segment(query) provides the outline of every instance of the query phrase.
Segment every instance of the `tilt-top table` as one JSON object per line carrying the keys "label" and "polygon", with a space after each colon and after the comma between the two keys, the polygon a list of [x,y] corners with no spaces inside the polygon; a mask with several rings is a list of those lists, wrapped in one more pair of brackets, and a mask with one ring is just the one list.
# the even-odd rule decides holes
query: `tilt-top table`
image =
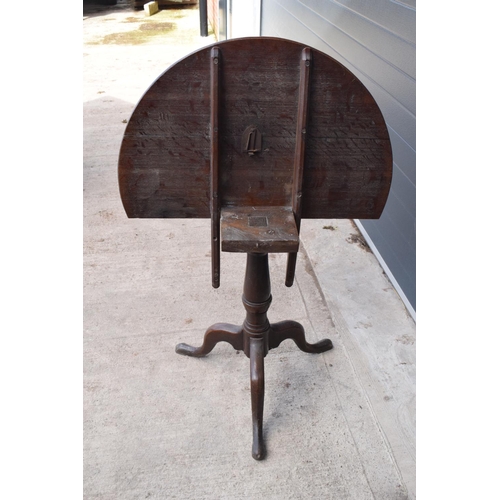
{"label": "tilt-top table", "polygon": [[293,286],[302,218],[379,218],[386,203],[392,176],[392,152],[387,128],[376,102],[361,82],[341,64],[318,50],[284,39],[260,37],[230,40],[206,47],[179,61],[164,72],[145,93],[136,107],[125,130],[119,157],[119,187],[125,211],[130,218],[211,218],[212,287],[220,286],[220,251],[247,253],[243,297],[246,318],[242,325],[218,323],[207,329],[201,347],[177,344],[176,353],[196,357],[205,356],[221,341],[227,342],[250,358],[251,397],[253,428],[252,456],[259,461],[266,456],[262,432],[264,397],[264,356],[286,339],[293,339],[300,350],[310,353],[321,353],[334,347],[328,338],[314,344],[307,343],[302,325],[292,320],[270,324],[266,315],[272,301],[267,254],[274,252],[288,253],[285,285]]}

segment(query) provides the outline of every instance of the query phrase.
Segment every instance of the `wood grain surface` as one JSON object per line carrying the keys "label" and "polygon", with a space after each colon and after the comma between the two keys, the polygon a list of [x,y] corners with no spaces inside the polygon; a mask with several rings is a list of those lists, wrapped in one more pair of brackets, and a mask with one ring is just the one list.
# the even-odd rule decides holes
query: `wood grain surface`
{"label": "wood grain surface", "polygon": [[223,209],[221,215],[222,251],[235,252],[285,252],[298,252],[299,238],[292,209],[288,207],[242,207],[240,208],[229,208]]}
{"label": "wood grain surface", "polygon": [[[219,49],[218,192],[220,208],[280,206],[292,207],[294,161],[296,152],[299,97],[300,65],[304,45],[287,40],[260,37],[231,40],[215,44]],[[210,174],[211,152],[211,103],[210,80],[211,52],[213,45],[189,55],[166,70],[148,89],[134,110],[123,137],[118,165],[120,192],[128,217],[155,218],[210,218],[211,186]],[[342,65],[322,52],[311,48],[308,109],[302,185],[302,218],[379,218],[388,196],[392,174],[392,153],[386,125],[377,104],[362,83]],[[258,128],[262,138],[261,151],[250,155],[242,149],[242,137],[250,125]]]}

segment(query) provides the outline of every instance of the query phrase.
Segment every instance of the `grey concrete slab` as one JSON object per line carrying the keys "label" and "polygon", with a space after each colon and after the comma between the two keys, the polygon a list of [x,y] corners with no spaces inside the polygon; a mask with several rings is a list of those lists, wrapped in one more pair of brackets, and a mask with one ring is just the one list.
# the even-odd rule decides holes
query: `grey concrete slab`
{"label": "grey concrete slab", "polygon": [[[304,221],[296,282],[290,289],[284,286],[286,257],[277,253],[269,256],[274,299],[269,312],[270,321],[293,319],[304,324],[309,342],[331,337],[336,348],[321,355],[305,354],[289,340],[266,356],[265,434],[268,458],[260,463],[251,458],[251,428],[249,360],[224,342],[203,360],[177,356],[174,349],[178,341],[200,345],[205,328],[217,321],[241,323],[245,314],[241,301],[245,255],[222,253],[221,288],[213,290],[210,277],[210,229],[208,220],[128,220],[120,203],[116,170],[120,142],[129,114],[148,86],[172,62],[214,39],[200,39],[197,9],[184,9],[171,15],[163,11],[150,18],[121,4],[115,7],[93,9],[84,21],[84,358],[84,499],[205,499],[270,498],[401,499],[414,497],[414,325],[372,254],[358,247],[359,235],[349,221]],[[182,27],[138,45],[94,42],[104,39],[117,41],[121,32],[137,30],[142,21],[177,24]]]}
{"label": "grey concrete slab", "polygon": [[302,245],[310,260],[327,305],[347,353],[368,400],[411,495],[415,495],[416,481],[416,407],[416,334],[415,323],[353,222],[346,220],[304,220],[301,232]]}

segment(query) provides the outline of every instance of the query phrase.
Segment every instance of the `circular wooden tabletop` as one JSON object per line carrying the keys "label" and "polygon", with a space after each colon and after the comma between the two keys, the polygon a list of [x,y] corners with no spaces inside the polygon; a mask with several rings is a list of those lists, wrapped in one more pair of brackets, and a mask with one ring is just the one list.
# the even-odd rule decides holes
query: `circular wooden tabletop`
{"label": "circular wooden tabletop", "polygon": [[[301,55],[305,45],[284,39],[259,37],[237,39],[216,43],[220,55],[218,155],[220,205],[224,207],[265,206],[291,206],[296,137]],[[118,164],[120,193],[128,217],[161,218],[210,217],[211,92],[210,74],[211,46],[207,46],[177,62],[163,73],[144,94],[129,120],[122,142]],[[302,218],[379,218],[388,196],[392,174],[392,152],[386,124],[377,104],[359,79],[333,58],[315,49],[311,49],[311,61],[302,192]],[[258,129],[258,153],[250,154],[245,148],[249,130]]]}

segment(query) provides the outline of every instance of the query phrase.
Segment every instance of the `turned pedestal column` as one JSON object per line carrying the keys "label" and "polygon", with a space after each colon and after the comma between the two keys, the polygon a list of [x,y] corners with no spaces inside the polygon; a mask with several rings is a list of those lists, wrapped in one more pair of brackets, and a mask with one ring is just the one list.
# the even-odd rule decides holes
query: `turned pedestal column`
{"label": "turned pedestal column", "polygon": [[289,320],[271,324],[266,316],[272,300],[268,259],[268,253],[247,253],[247,260],[242,301],[247,314],[242,326],[223,323],[217,323],[208,328],[205,334],[203,344],[197,348],[182,343],[177,345],[176,352],[180,354],[196,357],[201,357],[210,353],[217,343],[224,341],[229,343],[237,350],[242,350],[250,360],[251,395],[253,434],[252,456],[258,461],[265,457],[265,450],[262,430],[263,426],[264,394],[265,389],[264,370],[264,358],[270,349],[277,348],[284,339],[292,339],[302,351],[310,353],[320,353],[330,349],[334,346],[328,338],[314,344],[310,344],[306,341],[303,327],[300,323]]}

